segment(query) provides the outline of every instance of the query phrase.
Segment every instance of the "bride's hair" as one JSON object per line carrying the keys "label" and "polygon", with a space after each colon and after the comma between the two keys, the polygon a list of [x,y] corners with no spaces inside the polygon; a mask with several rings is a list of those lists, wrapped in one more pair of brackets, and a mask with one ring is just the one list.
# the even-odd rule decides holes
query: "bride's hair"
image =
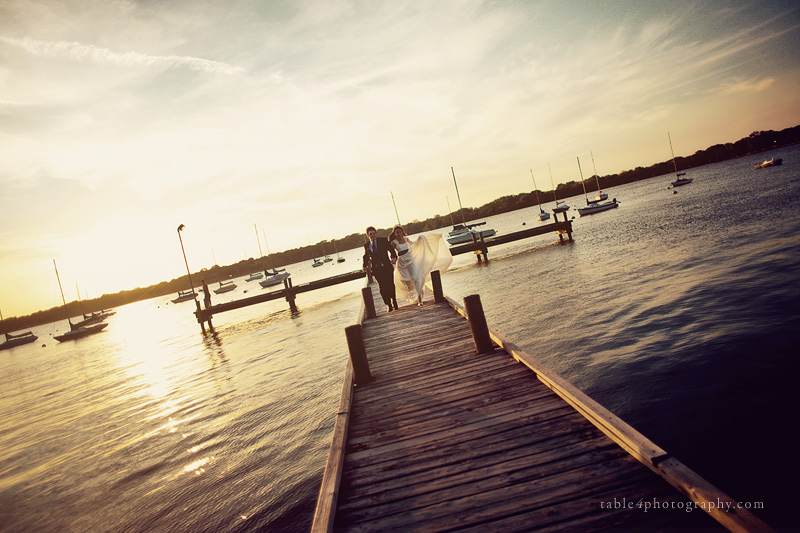
{"label": "bride's hair", "polygon": [[390,240],[394,239],[396,236],[396,230],[399,229],[401,230],[403,236],[407,236],[407,235],[405,231],[400,225],[396,225],[393,229],[391,234],[390,236]]}

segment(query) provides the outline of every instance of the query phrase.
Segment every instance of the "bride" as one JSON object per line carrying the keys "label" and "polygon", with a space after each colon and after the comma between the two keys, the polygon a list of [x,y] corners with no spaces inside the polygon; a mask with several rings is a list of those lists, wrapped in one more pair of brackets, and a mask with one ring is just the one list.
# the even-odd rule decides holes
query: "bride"
{"label": "bride", "polygon": [[423,306],[423,292],[426,281],[430,279],[430,271],[437,270],[444,272],[452,262],[452,256],[441,235],[432,233],[419,235],[415,241],[410,240],[403,228],[399,225],[394,228],[389,241],[398,254],[394,278],[395,287],[398,298],[405,298],[411,301],[416,299],[418,306]]}

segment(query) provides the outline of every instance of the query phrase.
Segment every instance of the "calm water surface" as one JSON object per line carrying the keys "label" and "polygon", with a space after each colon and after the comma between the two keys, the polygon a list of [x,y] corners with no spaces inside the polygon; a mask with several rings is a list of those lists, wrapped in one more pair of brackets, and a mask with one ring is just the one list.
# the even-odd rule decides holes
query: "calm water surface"
{"label": "calm water surface", "polygon": [[[753,170],[764,154],[688,171],[695,183],[671,192],[667,176],[607,190],[622,202],[620,209],[574,220],[575,242],[560,246],[553,234],[490,249],[491,262],[478,265],[472,255],[458,256],[443,278],[445,292],[456,299],[480,293],[488,322],[738,500],[765,503],[760,515],[775,525],[796,525],[790,514],[798,468],[785,451],[799,404],[793,386],[800,367],[796,354],[800,336],[800,147],[792,147],[767,154],[785,159],[782,167]],[[362,280],[297,297],[300,312],[292,316],[284,302],[270,302],[217,316],[217,337],[202,337],[191,313],[193,303],[171,304],[168,296],[118,308],[105,333],[62,345],[50,336],[65,329],[66,321],[33,329],[40,341],[0,353],[0,531],[308,531],[327,453],[347,355],[343,328],[357,320]],[[296,283],[358,269],[360,250],[344,252],[347,262],[311,269],[310,263],[289,267]],[[488,224],[502,234],[538,224],[535,207],[490,218]],[[263,292],[242,278],[236,291],[214,298],[223,301]],[[584,199],[569,198],[574,210]]]}

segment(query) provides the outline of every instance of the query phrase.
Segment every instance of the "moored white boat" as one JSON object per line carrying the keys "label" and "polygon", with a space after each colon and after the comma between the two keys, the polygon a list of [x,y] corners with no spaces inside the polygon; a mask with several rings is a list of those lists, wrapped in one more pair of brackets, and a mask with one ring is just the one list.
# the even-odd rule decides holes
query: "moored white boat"
{"label": "moored white boat", "polygon": [[[30,343],[35,341],[39,338],[30,331],[29,331],[18,334],[4,333],[5,339],[4,343],[0,343],[0,350],[3,350]],[[2,324],[3,320],[2,314],[0,311],[0,324]]]}
{"label": "moored white boat", "polygon": [[578,208],[578,213],[582,216],[593,214],[604,211],[616,208],[618,207],[618,203],[615,197],[612,201],[607,202],[603,203],[594,203],[582,208]]}
{"label": "moored white boat", "polygon": [[608,194],[603,192],[600,187],[599,183],[599,179],[593,157],[593,153],[590,152],[593,164],[595,181],[596,181],[597,189],[598,194],[592,199],[587,199],[587,204],[595,204],[604,201],[608,199]]}
{"label": "moored white boat", "polygon": [[177,298],[171,300],[172,303],[178,303],[186,301],[193,300],[197,297],[197,293],[196,293],[191,290],[181,291],[179,290]]}
{"label": "moored white boat", "polygon": [[55,260],[53,260],[55,270],[65,312],[67,315],[67,321],[70,327],[69,331],[61,335],[54,336],[54,338],[60,342],[78,339],[99,332],[109,325],[107,323],[101,322],[97,324],[81,326],[74,325],[70,320],[67,309],[66,303],[61,285]]}
{"label": "moored white boat", "polygon": [[671,137],[668,131],[668,135],[673,161],[673,167],[674,165],[676,179],[671,182],[672,187],[676,187],[685,185],[689,184],[693,182],[693,178],[689,178],[681,177],[686,175],[686,172],[680,173],[678,171],[673,148],[671,141]]}
{"label": "moored white boat", "polygon": [[21,334],[15,334],[5,333],[6,342],[0,343],[0,350],[9,349],[18,346],[31,343],[39,338],[30,331],[28,331]]}
{"label": "moored white boat", "polygon": [[772,158],[754,166],[755,169],[760,169],[780,165],[782,164],[782,159],[780,158],[776,159]]}
{"label": "moored white boat", "polygon": [[281,283],[286,279],[290,277],[290,273],[283,271],[277,272],[279,271],[267,272],[266,273],[267,275],[265,279],[259,282],[262,288],[270,287],[277,285]]}
{"label": "moored white boat", "polygon": [[451,245],[473,242],[473,236],[475,240],[485,239],[494,236],[497,232],[493,229],[487,229],[478,231],[471,228],[487,224],[484,222],[468,224],[464,221],[463,209],[453,166],[451,170],[453,177],[455,186],[462,220],[462,224],[454,224],[453,229],[447,234],[446,238],[447,242]]}
{"label": "moored white boat", "polygon": [[553,181],[551,168],[548,162],[548,167],[550,175],[551,183],[553,190],[553,194],[556,205],[552,210],[554,214],[557,214],[565,212],[571,207],[563,201],[558,201],[556,194],[556,188]]}
{"label": "moored white boat", "polygon": [[473,234],[476,240],[485,239],[495,235],[497,232],[493,229],[480,230],[480,231],[471,229],[472,227],[485,224],[485,222],[466,225],[460,224],[456,224],[446,237],[447,242],[452,245],[473,242]]}
{"label": "moored white boat", "polygon": [[592,202],[588,199],[588,195],[586,191],[585,182],[583,179],[582,171],[579,158],[577,158],[581,180],[587,204],[587,207],[577,208],[580,216],[590,215],[619,207],[616,198],[609,202],[602,203],[598,202]]}
{"label": "moored white boat", "polygon": [[107,323],[101,322],[102,323],[87,326],[77,327],[70,323],[71,330],[61,335],[54,336],[54,338],[60,342],[79,339],[95,333],[99,332],[109,325]]}
{"label": "moored white boat", "polygon": [[215,294],[220,294],[224,293],[229,292],[237,288],[237,285],[232,281],[225,282],[221,281],[219,283],[219,288],[213,290]]}
{"label": "moored white boat", "polygon": [[256,273],[252,273],[244,280],[247,282],[258,280],[264,277],[263,276],[260,272],[254,272]]}
{"label": "moored white boat", "polygon": [[535,179],[533,175],[532,169],[530,169],[531,174],[534,185],[534,190],[536,195],[537,201],[537,206],[539,207],[539,211],[538,220],[543,221],[550,219],[550,214],[542,209],[540,200],[538,194],[538,190],[536,186]]}

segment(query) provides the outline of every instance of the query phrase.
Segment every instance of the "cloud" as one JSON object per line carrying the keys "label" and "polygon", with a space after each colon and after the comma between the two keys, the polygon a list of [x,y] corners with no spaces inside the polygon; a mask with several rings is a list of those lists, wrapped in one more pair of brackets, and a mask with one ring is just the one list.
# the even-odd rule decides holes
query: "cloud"
{"label": "cloud", "polygon": [[739,94],[754,94],[765,90],[771,87],[777,80],[773,77],[767,77],[765,78],[753,78],[749,79],[735,78],[727,81],[719,87],[713,92],[722,96],[727,96]]}
{"label": "cloud", "polygon": [[82,44],[77,42],[59,41],[42,41],[29,38],[18,39],[0,34],[0,42],[23,49],[33,55],[40,57],[53,57],[64,58],[74,61],[109,64],[118,66],[167,68],[184,67],[197,71],[201,71],[213,74],[220,74],[229,75],[241,73],[244,69],[225,63],[195,57],[171,55],[165,56],[150,55],[133,52],[118,53],[106,48],[101,48],[91,44]]}

